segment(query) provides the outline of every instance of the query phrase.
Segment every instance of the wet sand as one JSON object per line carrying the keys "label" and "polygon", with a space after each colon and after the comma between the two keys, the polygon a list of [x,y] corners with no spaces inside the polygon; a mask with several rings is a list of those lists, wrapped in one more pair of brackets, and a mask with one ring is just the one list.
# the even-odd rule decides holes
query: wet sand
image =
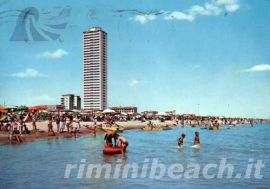
{"label": "wet sand", "polygon": [[[60,133],[56,132],[56,124],[54,121],[53,126],[53,130],[55,133],[55,137],[52,133],[48,133],[48,121],[44,121],[42,122],[36,122],[37,130],[32,130],[32,122],[25,123],[30,131],[31,131],[30,134],[23,134],[21,135],[25,142],[40,139],[46,138],[67,137],[74,137],[74,133],[68,133],[66,127],[63,133]],[[149,122],[116,122],[117,125],[121,126],[126,130],[141,129],[144,127],[146,127]],[[83,135],[89,135],[94,133],[94,122],[80,122],[81,127],[79,131],[78,136]],[[0,131],[0,143],[16,143],[18,142],[14,140],[10,140],[10,135],[12,131]],[[151,121],[154,125],[161,126],[166,126],[164,125],[173,126],[177,126],[176,122],[172,121],[158,122],[160,121]],[[102,122],[98,122],[97,125],[96,129],[96,133],[102,133],[106,132],[106,127],[103,126],[107,125]]]}

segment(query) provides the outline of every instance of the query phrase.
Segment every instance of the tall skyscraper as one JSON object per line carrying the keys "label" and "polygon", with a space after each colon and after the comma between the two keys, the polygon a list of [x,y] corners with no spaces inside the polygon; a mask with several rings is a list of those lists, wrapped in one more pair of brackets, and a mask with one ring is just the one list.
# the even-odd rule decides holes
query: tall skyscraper
{"label": "tall skyscraper", "polygon": [[93,27],[87,31],[83,32],[83,81],[84,97],[83,95],[84,103],[84,109],[103,110],[107,108],[107,33],[103,31],[100,27]]}

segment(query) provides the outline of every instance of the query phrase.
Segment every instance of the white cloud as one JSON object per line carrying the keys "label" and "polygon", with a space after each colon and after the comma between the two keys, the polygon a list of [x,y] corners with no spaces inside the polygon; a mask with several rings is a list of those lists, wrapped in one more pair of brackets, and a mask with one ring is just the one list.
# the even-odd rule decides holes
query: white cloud
{"label": "white cloud", "polygon": [[239,4],[238,0],[219,0],[215,1],[216,4],[221,6],[223,5],[225,6],[225,10],[229,12],[233,12],[239,9],[240,8],[240,4]]}
{"label": "white cloud", "polygon": [[216,6],[215,4],[209,3],[205,3],[205,8],[209,13],[209,15],[219,15],[221,11],[222,11],[220,7]]}
{"label": "white cloud", "polygon": [[24,72],[20,72],[12,74],[11,75],[11,76],[16,77],[26,78],[27,77],[44,77],[45,75],[41,73],[40,74],[37,70],[30,68],[28,70],[27,68]]}
{"label": "white cloud", "polygon": [[235,4],[239,3],[238,2],[238,0],[218,0],[214,1],[216,4],[221,5]]}
{"label": "white cloud", "polygon": [[[226,11],[227,12],[233,12],[237,11],[240,7],[240,4],[238,0],[209,0],[209,2],[207,2],[203,5],[202,6],[198,5],[195,5],[186,10],[182,11],[177,11],[179,10],[168,12],[170,11],[163,11],[161,12],[165,15],[164,18],[166,20],[172,20],[174,19],[179,20],[183,20],[191,22],[195,20],[197,16],[217,16]],[[143,15],[137,15],[133,17],[129,19],[135,21],[142,23],[140,24],[144,24],[148,22],[156,19],[156,16],[152,14],[147,15],[147,14]]]}
{"label": "white cloud", "polygon": [[57,49],[56,51],[52,52],[47,51],[40,54],[37,54],[36,57],[38,59],[42,58],[49,59],[54,59],[61,58],[63,56],[68,54],[69,53],[62,49]]}
{"label": "white cloud", "polygon": [[261,65],[256,65],[249,69],[244,70],[244,72],[255,72],[266,71],[270,71],[270,65],[268,64],[259,64]]}
{"label": "white cloud", "polygon": [[197,15],[208,15],[206,16],[215,15],[219,15],[221,11],[221,9],[217,6],[213,4],[207,3],[206,3],[204,7],[197,5],[196,5],[192,7],[188,10],[189,14],[194,16],[195,17]]}
{"label": "white cloud", "polygon": [[134,86],[138,85],[139,81],[138,81],[134,79],[133,79],[129,82],[129,86],[133,87]]}
{"label": "white cloud", "polygon": [[233,12],[237,10],[237,8],[238,10],[240,6],[237,4],[234,4],[230,5],[226,5],[225,8],[228,12]]}
{"label": "white cloud", "polygon": [[193,15],[189,15],[182,12],[176,11],[173,12],[169,15],[164,18],[167,20],[175,19],[179,20],[183,20],[192,21],[194,20],[194,16]]}
{"label": "white cloud", "polygon": [[129,19],[140,22],[141,24],[145,24],[146,22],[151,21],[157,18],[156,17],[155,15],[136,15],[136,16]]}
{"label": "white cloud", "polygon": [[205,9],[205,8],[198,5],[193,6],[191,9],[188,10],[190,14],[194,15],[198,14],[203,15],[208,15],[211,13]]}
{"label": "white cloud", "polygon": [[53,101],[56,99],[52,97],[51,97],[48,95],[45,94],[43,95],[38,96],[34,99],[38,100],[45,101]]}
{"label": "white cloud", "polygon": [[205,6],[195,5],[183,12],[181,11],[174,11],[170,13],[167,13],[169,14],[163,18],[166,20],[170,20],[174,19],[181,20],[191,21],[195,20],[197,16],[215,16],[220,15],[220,13],[225,11],[229,12],[233,12],[239,9],[240,7],[238,0],[212,0],[211,2],[207,2],[203,5]]}

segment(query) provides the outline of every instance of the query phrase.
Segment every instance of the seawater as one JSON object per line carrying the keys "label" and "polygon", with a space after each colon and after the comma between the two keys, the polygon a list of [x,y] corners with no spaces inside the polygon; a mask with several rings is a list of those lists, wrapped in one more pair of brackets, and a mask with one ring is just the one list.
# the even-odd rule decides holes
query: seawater
{"label": "seawater", "polygon": [[[122,134],[129,140],[129,145],[125,157],[121,154],[111,155],[104,155],[102,152],[104,134],[98,134],[95,138],[91,135],[84,135],[76,138],[72,137],[68,138],[61,137],[52,139],[46,139],[38,140],[17,145],[4,144],[0,145],[0,149],[1,153],[0,158],[0,188],[107,188],[207,188],[270,188],[270,147],[269,137],[270,131],[270,124],[265,123],[261,124],[257,124],[252,127],[248,124],[234,127],[222,126],[229,129],[216,131],[206,130],[198,128],[177,126],[171,130],[161,131],[126,130]],[[103,172],[99,178],[91,177],[86,178],[86,169],[88,164],[101,165],[108,164],[114,167],[129,164],[135,164],[139,166],[139,172],[142,171],[144,165],[148,162],[150,168],[153,160],[158,160],[158,163],[164,165],[167,171],[171,165],[180,164],[188,171],[188,164],[194,164],[199,165],[201,170],[197,178],[188,178],[184,176],[184,172],[182,177],[177,179],[171,177],[166,173],[160,179],[150,178],[149,173],[149,169],[145,178],[140,178],[140,174],[132,179],[132,174],[135,170],[129,172],[126,179],[121,172],[117,178],[113,178],[114,171],[110,173],[110,177],[106,178]],[[222,159],[225,159],[227,164],[231,164],[234,166],[232,178],[227,178],[227,171],[222,172],[222,178],[217,178],[218,169],[209,169],[209,174],[215,175],[213,179],[207,179],[202,175],[202,170],[205,165],[212,164],[216,164],[218,168]],[[244,178],[248,164],[254,164],[260,159],[266,166],[262,168],[260,173],[263,177],[260,179],[254,178],[254,165],[249,178]],[[201,148],[197,149],[191,148],[195,131],[200,132]],[[183,131],[186,135],[183,149],[178,148],[176,139]],[[72,169],[68,178],[65,178],[66,169],[68,164],[77,165],[78,169]],[[85,163],[85,169],[82,175],[78,177],[79,166]],[[237,178],[236,173],[242,174]],[[156,173],[158,176],[159,167]],[[190,175],[194,175],[191,170]]]}

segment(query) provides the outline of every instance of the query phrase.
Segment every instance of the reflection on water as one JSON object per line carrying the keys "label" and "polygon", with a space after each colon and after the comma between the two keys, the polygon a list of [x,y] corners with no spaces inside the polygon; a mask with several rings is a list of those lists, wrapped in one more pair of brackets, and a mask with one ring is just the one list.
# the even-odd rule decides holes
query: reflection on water
{"label": "reflection on water", "polygon": [[[270,143],[268,139],[270,132],[268,123],[261,125],[256,125],[252,128],[246,124],[241,127],[231,127],[231,129],[220,131],[198,130],[200,129],[189,127],[177,127],[172,130],[156,132],[137,130],[128,130],[122,133],[129,141],[129,144],[126,155],[119,154],[113,155],[103,155],[102,150],[103,140],[104,134],[97,134],[95,138],[91,135],[86,135],[77,137],[48,139],[38,140],[34,142],[27,142],[22,145],[0,145],[1,154],[0,175],[1,188],[113,188],[116,186],[120,188],[132,187],[137,188],[211,188],[215,187],[226,188],[270,188],[268,180],[270,173],[268,166],[270,155],[269,147]],[[205,179],[202,170],[206,165],[213,164],[220,165],[223,158],[228,163],[234,165],[234,173],[232,178],[226,178],[227,171],[223,172],[223,179],[217,179],[217,170],[213,168],[208,170],[210,175],[216,174],[214,179]],[[261,159],[267,166],[260,171],[264,178],[260,179],[254,178],[255,165],[252,171],[253,175],[248,180],[243,177],[236,178],[236,173],[240,173],[245,176],[247,166],[251,157],[254,164]],[[105,178],[106,170],[102,170],[100,178],[95,178],[98,171],[93,169],[94,175],[87,177],[88,166],[108,165],[112,168],[108,178]],[[194,134],[195,130],[200,132],[201,148],[197,149],[192,147]],[[188,179],[184,177],[189,173],[192,177],[192,172],[187,172],[193,170],[195,165],[200,167],[200,171],[197,178]],[[177,144],[176,139],[183,132],[187,133],[184,142],[184,146],[181,150]],[[183,168],[183,173],[179,172],[174,174],[182,178],[175,179],[169,174],[170,168]],[[75,167],[70,170],[69,178],[64,177],[68,165]],[[121,168],[119,172],[115,172],[117,166]],[[161,169],[165,169],[164,176]],[[161,179],[152,179],[161,176]],[[127,169],[129,165],[131,169]]]}

